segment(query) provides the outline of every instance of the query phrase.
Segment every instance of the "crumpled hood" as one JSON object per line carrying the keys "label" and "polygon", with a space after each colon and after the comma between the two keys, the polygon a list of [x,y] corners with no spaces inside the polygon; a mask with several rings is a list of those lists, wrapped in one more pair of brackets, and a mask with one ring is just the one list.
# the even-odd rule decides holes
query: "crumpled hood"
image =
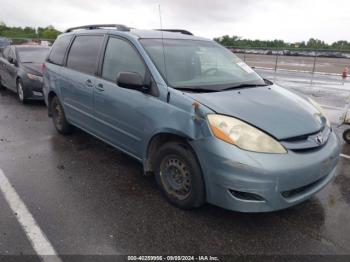
{"label": "crumpled hood", "polygon": [[41,70],[42,64],[40,63],[22,63],[21,65],[22,67],[26,72],[40,76],[42,76],[42,68]]}
{"label": "crumpled hood", "polygon": [[305,99],[283,88],[276,85],[263,87],[245,88],[220,92],[202,93],[186,93],[191,97],[197,101],[213,110],[217,113],[232,116],[240,119],[270,134],[279,140],[315,133],[321,130],[325,123],[325,118],[320,116],[319,112]]}

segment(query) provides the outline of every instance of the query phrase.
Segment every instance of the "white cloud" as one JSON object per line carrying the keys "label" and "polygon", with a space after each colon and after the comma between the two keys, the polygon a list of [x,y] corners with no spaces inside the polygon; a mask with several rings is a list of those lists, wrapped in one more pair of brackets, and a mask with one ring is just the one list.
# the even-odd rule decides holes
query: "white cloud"
{"label": "white cloud", "polygon": [[289,1],[267,0],[247,0],[243,1],[233,0],[151,0],[136,0],[132,1],[120,0],[101,0],[97,1],[71,0],[0,0],[0,19],[9,25],[16,26],[40,26],[53,25],[61,30],[78,25],[100,23],[120,23],[139,28],[159,28],[158,4],[161,4],[163,26],[170,28],[184,28],[192,31],[197,35],[211,38],[225,34],[234,35],[255,39],[282,39],[286,41],[299,41],[314,37],[330,42],[342,39],[350,41],[350,32],[348,26],[350,22],[350,1],[344,0],[335,0],[331,2],[324,0],[301,0]]}

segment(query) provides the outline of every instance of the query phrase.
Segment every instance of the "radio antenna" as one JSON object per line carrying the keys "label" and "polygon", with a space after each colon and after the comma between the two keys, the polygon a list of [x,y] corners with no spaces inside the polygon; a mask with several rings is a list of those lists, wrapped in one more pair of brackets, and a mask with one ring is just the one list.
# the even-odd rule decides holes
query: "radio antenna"
{"label": "radio antenna", "polygon": [[159,3],[158,7],[159,13],[160,26],[161,30],[162,44],[163,59],[164,67],[164,71],[166,79],[167,81],[167,75],[166,62],[165,53],[164,36],[162,20],[161,11],[161,7]]}

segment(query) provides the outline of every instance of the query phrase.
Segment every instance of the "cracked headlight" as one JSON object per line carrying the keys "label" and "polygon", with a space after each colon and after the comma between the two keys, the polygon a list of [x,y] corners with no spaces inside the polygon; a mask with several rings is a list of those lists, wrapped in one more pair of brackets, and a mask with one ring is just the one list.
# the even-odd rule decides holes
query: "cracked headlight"
{"label": "cracked headlight", "polygon": [[234,145],[240,148],[245,150],[263,153],[274,153],[278,154],[287,153],[286,149],[277,141],[273,138],[265,133],[254,127],[242,121],[232,117],[222,115],[212,114],[208,114],[207,116],[209,123],[211,129],[215,137],[226,142]]}

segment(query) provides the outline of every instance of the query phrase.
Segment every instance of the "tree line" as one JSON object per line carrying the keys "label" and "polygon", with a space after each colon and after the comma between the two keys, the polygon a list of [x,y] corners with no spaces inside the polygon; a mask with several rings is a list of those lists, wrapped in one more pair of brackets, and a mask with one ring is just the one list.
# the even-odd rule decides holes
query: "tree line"
{"label": "tree line", "polygon": [[[329,44],[319,39],[311,38],[307,41],[297,42],[293,43],[289,43],[282,40],[257,40],[245,39],[234,35],[234,36],[225,35],[221,37],[215,38],[213,39],[222,45],[227,46],[241,48],[252,48],[275,49],[298,49],[327,50],[331,50],[350,51],[350,42],[344,40],[340,40]],[[0,36],[4,37],[13,38],[42,39],[50,39],[54,40],[61,32],[52,26],[34,28],[32,27],[11,27],[0,21]]]}
{"label": "tree line", "polygon": [[4,37],[13,38],[19,38],[38,39],[36,38],[45,39],[51,39],[53,40],[57,38],[57,37],[61,32],[56,29],[52,26],[34,28],[32,27],[10,27],[5,24],[6,23],[0,22],[0,36]]}
{"label": "tree line", "polygon": [[343,40],[341,40],[328,44],[322,40],[311,38],[307,41],[297,42],[293,43],[289,43],[282,40],[256,40],[246,39],[236,36],[231,36],[225,35],[225,36],[214,38],[215,41],[225,46],[235,47],[240,48],[250,48],[273,49],[301,49],[324,50],[331,50],[350,51],[350,42]]}

